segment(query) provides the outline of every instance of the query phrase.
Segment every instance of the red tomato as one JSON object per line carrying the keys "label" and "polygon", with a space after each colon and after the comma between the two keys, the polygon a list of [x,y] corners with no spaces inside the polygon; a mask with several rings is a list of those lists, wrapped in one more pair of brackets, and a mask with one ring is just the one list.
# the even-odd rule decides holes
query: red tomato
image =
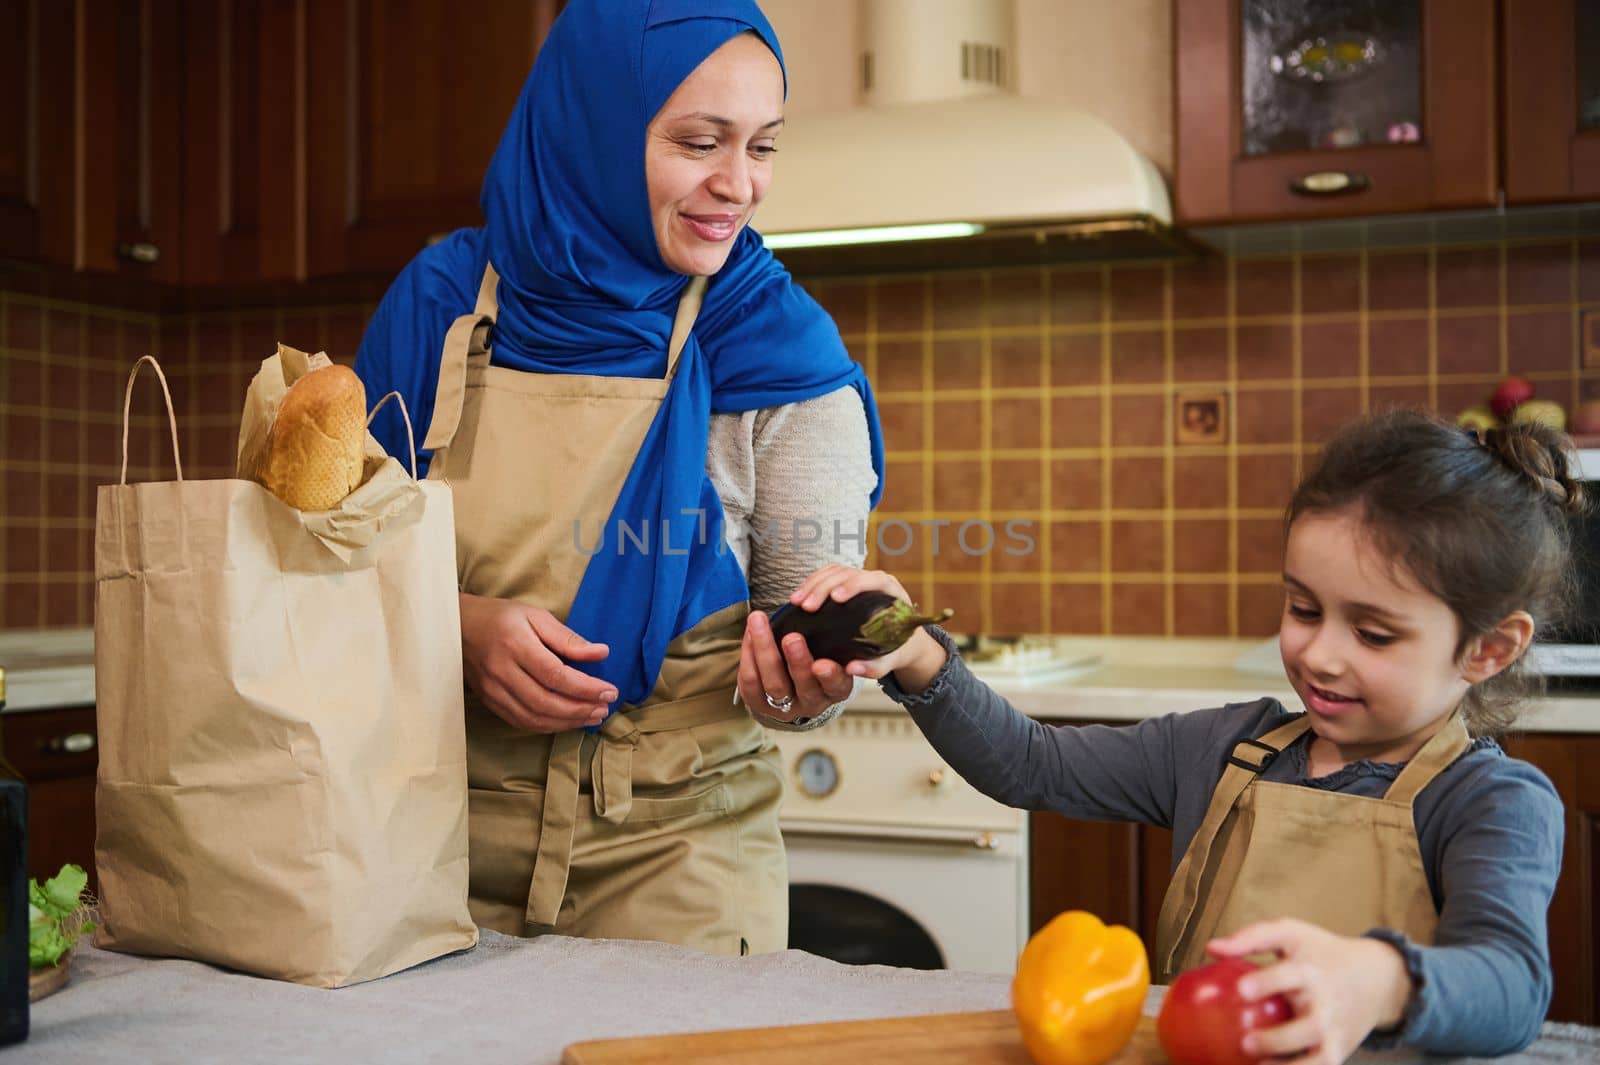
{"label": "red tomato", "polygon": [[1242,1037],[1250,1030],[1278,1026],[1294,1017],[1290,1001],[1281,994],[1247,1003],[1237,991],[1238,980],[1258,967],[1245,959],[1232,958],[1216,961],[1181,973],[1172,983],[1163,1001],[1156,1025],[1159,1041],[1173,1065],[1252,1065],[1262,1059],[1250,1056],[1242,1050]]}

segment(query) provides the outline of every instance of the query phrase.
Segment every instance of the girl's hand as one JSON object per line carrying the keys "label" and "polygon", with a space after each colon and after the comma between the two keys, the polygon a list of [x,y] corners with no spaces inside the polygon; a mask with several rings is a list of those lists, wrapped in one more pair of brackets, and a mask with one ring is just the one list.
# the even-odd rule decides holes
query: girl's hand
{"label": "girl's hand", "polygon": [[1246,1034],[1243,1052],[1258,1057],[1285,1057],[1282,1065],[1342,1065],[1372,1030],[1392,1027],[1401,1021],[1413,988],[1401,954],[1389,944],[1372,938],[1339,936],[1301,920],[1283,919],[1250,925],[1230,936],[1209,941],[1206,952],[1218,957],[1276,954],[1279,960],[1240,980],[1239,994],[1252,1001],[1283,992],[1295,1007],[1294,1019],[1282,1025]]}
{"label": "girl's hand", "polygon": [[[904,692],[913,693],[923,691],[943,667],[948,657],[942,646],[924,630],[919,629],[910,640],[893,652],[875,659],[852,662],[844,668],[848,675],[878,679],[893,672],[897,684]],[[790,596],[790,602],[810,611],[816,610],[828,599],[843,602],[864,591],[882,591],[909,602],[911,598],[899,581],[887,572],[862,570],[831,563],[815,572]]]}

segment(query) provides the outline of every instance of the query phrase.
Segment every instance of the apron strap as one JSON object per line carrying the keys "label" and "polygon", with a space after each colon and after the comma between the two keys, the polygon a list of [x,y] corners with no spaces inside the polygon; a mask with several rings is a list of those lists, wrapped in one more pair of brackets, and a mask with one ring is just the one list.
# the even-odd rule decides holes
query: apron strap
{"label": "apron strap", "polygon": [[[644,735],[689,728],[745,714],[732,708],[729,688],[719,689],[673,701],[650,704],[626,713],[612,713],[600,728],[599,741],[590,762],[594,815],[612,824],[623,824],[631,811],[633,754]],[[539,838],[525,916],[527,923],[548,927],[555,926],[568,882],[580,795],[581,750],[586,731],[575,729],[555,734],[549,755]]]}
{"label": "apron strap", "polygon": [[692,278],[681,297],[677,309],[669,345],[668,361],[665,378],[670,381],[675,373],[679,359],[701,306],[708,279],[701,275]]}
{"label": "apron strap", "polygon": [[1241,794],[1283,749],[1300,737],[1310,726],[1310,715],[1302,715],[1259,738],[1238,741],[1229,759],[1229,763],[1213,793],[1204,819],[1173,877],[1175,895],[1170,892],[1158,919],[1157,937],[1160,973],[1170,973],[1184,931],[1198,903],[1201,879],[1209,864],[1210,853],[1217,835]]}
{"label": "apron strap", "polygon": [[[474,311],[456,318],[448,330],[443,346],[433,416],[422,448],[430,451],[449,446],[459,426],[464,404],[467,362],[470,356],[485,353],[489,328],[493,326],[498,314],[497,292],[499,277],[493,266],[488,264],[482,279]],[[672,378],[703,301],[708,278],[697,276],[692,279],[680,298],[670,339],[666,380]]]}
{"label": "apron strap", "polygon": [[499,276],[490,263],[483,274],[474,312],[456,318],[447,332],[443,345],[433,417],[423,444],[425,451],[449,446],[459,426],[464,403],[467,363],[470,355],[484,350],[488,329],[494,324],[497,314],[497,289]]}
{"label": "apron strap", "polygon": [[570,730],[554,734],[549,755],[542,807],[540,832],[525,916],[526,923],[554,927],[565,894],[576,824],[579,781],[579,751],[584,733],[580,730]]}
{"label": "apron strap", "polygon": [[1471,746],[1472,741],[1459,712],[1455,712],[1405,766],[1385,794],[1386,801],[1403,803],[1408,806],[1412,804],[1416,796],[1442,771]]}

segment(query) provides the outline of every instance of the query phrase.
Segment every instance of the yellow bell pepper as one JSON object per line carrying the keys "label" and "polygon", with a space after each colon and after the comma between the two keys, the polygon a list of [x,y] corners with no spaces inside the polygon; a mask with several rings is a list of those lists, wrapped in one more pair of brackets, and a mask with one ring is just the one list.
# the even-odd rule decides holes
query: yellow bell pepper
{"label": "yellow bell pepper", "polygon": [[1123,926],[1108,926],[1092,913],[1070,910],[1057,916],[1030,939],[1021,955],[1012,987],[1012,1000],[1025,1045],[1037,1065],[1101,1065],[1116,1056],[1129,1041],[1139,1021],[1150,980],[1146,949],[1137,934]]}

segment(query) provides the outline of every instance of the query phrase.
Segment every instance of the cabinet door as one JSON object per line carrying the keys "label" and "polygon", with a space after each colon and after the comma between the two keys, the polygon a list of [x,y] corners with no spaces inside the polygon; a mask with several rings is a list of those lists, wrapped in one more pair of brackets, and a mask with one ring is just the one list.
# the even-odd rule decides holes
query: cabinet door
{"label": "cabinet door", "polygon": [[1188,224],[1373,214],[1494,205],[1498,189],[1496,121],[1496,25],[1494,0],[1178,0],[1175,9],[1177,127],[1176,212]]}
{"label": "cabinet door", "polygon": [[76,31],[72,5],[48,0],[0,0],[0,100],[7,101],[0,109],[0,258],[71,265],[74,251],[74,139],[71,119],[77,98],[71,45]]}
{"label": "cabinet door", "polygon": [[1562,871],[1549,912],[1550,953],[1554,975],[1554,993],[1548,1017],[1553,1020],[1593,1024],[1600,1020],[1600,884],[1596,880],[1595,860],[1600,853],[1600,736],[1532,734],[1505,740],[1507,753],[1532,763],[1550,777],[1566,808],[1566,835]]}
{"label": "cabinet door", "polygon": [[186,148],[182,160],[184,172],[184,282],[192,284],[290,280],[300,275],[304,258],[304,128],[302,95],[305,14],[303,4],[278,0],[185,0],[184,81]]}
{"label": "cabinet door", "polygon": [[311,4],[307,34],[308,218],[307,275],[392,274],[402,267],[435,235],[482,222],[478,202],[483,176],[540,45],[561,6],[560,0],[342,0]]}
{"label": "cabinet door", "polygon": [[[1133,824],[1079,821],[1048,813],[1035,813],[1030,816],[1030,933],[1042,927],[1058,914],[1068,910],[1087,910],[1108,924],[1123,924],[1143,934],[1140,900],[1140,855],[1139,826]],[[1153,926],[1147,939],[1153,940]]]}
{"label": "cabinet door", "polygon": [[83,0],[76,6],[83,19],[78,29],[77,74],[83,92],[77,113],[79,152],[76,175],[78,214],[77,246],[73,261],[76,268],[167,281],[181,279],[181,179],[182,13],[180,0]]}
{"label": "cabinet door", "polygon": [[40,0],[0,0],[0,98],[8,102],[0,111],[0,256],[163,281],[177,280],[180,274],[180,177],[178,164],[182,53],[180,0],[79,0],[78,4]]}
{"label": "cabinet door", "polygon": [[27,787],[29,811],[28,875],[42,882],[70,861],[89,870],[91,891],[97,886],[94,865],[95,822],[94,813],[95,783],[98,756],[94,708],[88,707],[6,713],[0,723],[6,759],[23,777]]}
{"label": "cabinet door", "polygon": [[1600,5],[1576,0],[1505,0],[1503,32],[1505,75],[1506,202],[1524,204],[1600,198]]}

